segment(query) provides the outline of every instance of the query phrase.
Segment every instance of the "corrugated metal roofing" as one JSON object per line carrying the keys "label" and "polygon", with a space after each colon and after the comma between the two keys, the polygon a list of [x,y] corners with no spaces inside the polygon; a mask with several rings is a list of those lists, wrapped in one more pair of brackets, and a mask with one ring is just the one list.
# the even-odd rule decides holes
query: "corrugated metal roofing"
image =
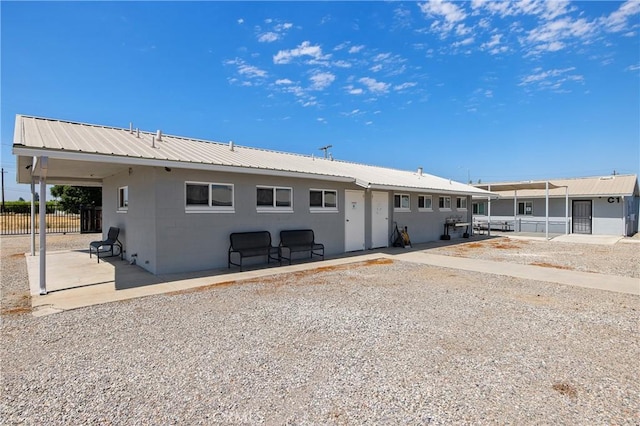
{"label": "corrugated metal roofing", "polygon": [[[549,194],[552,197],[565,197],[565,188],[568,187],[569,196],[573,197],[586,196],[584,197],[599,196],[639,196],[637,175],[610,175],[608,176],[601,176],[566,179],[553,179],[549,180],[550,185]],[[518,198],[523,198],[527,197],[536,198],[545,196],[545,181],[525,181],[523,182],[500,182],[488,184],[475,185],[476,187],[485,188],[491,187],[491,192],[497,193],[502,197],[514,197],[514,189],[517,189]]]}
{"label": "corrugated metal roofing", "polygon": [[425,173],[406,171],[342,161],[235,145],[231,150],[230,144],[162,134],[161,141],[153,141],[154,133],[133,131],[126,129],[87,124],[51,119],[17,115],[13,148],[16,155],[31,156],[40,151],[51,159],[73,159],[73,154],[88,154],[92,160],[107,163],[129,158],[134,164],[136,159],[155,160],[160,165],[187,168],[207,166],[223,166],[244,170],[249,169],[258,173],[268,171],[272,174],[290,175],[294,174],[350,180],[363,187],[376,188],[405,188],[409,190],[429,190],[464,194],[489,195],[485,190]]}

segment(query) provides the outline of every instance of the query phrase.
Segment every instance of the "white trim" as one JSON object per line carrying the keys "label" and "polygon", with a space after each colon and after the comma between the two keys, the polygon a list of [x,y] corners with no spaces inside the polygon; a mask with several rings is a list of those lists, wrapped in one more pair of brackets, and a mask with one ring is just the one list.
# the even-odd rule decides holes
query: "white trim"
{"label": "white trim", "polygon": [[[338,190],[334,189],[309,188],[309,195],[313,191],[322,193],[322,206],[313,206],[309,205],[309,211],[312,213],[326,212],[330,212],[334,213],[339,211],[338,204]],[[335,201],[336,207],[325,207],[325,192],[331,192],[335,194]],[[311,199],[309,197],[309,204],[311,203]]]}
{"label": "white trim", "polygon": [[45,154],[54,159],[80,161],[127,165],[132,166],[137,165],[157,167],[181,168],[192,170],[201,170],[264,175],[284,177],[304,177],[313,178],[330,181],[354,183],[356,179],[349,177],[280,170],[221,165],[174,160],[153,159],[149,158],[111,155],[70,152],[63,152],[49,149],[21,148],[13,145],[13,154],[17,156],[41,156]]}
{"label": "white trim", "polygon": [[[433,195],[419,194],[418,197],[418,211],[421,212],[433,212]],[[426,198],[430,200],[431,207],[420,207],[420,200],[421,196],[426,202]]]}
{"label": "white trim", "polygon": [[[293,188],[291,187],[268,185],[256,185],[256,211],[259,213],[263,213],[267,212],[272,213],[291,213],[294,211],[293,200]],[[257,194],[257,189],[273,189],[273,201],[274,205],[270,206],[258,205]],[[276,195],[276,191],[280,189],[288,190],[290,194],[289,203],[290,201],[290,206],[276,206],[275,203],[277,202]]]}
{"label": "white trim", "polygon": [[[438,195],[438,209],[441,211],[450,211],[452,210],[451,197],[450,195]],[[444,199],[442,208],[440,205],[440,199]],[[447,208],[446,203],[446,199],[450,200],[449,201],[449,205]]]}
{"label": "white trim", "polygon": [[[185,181],[184,190],[185,213],[235,213],[235,189],[234,184],[229,183],[215,182],[189,181]],[[208,192],[208,196],[207,205],[201,205],[197,204],[191,205],[187,205],[187,186],[189,185],[195,186],[196,185],[207,186]],[[212,185],[231,187],[231,206],[212,206]]]}
{"label": "white trim", "polygon": [[[128,211],[129,203],[128,185],[118,187],[117,200],[117,213],[125,213]],[[124,198],[120,195],[124,193]],[[123,200],[126,204],[127,205],[123,205]]]}
{"label": "white trim", "polygon": [[[408,193],[394,193],[393,196],[393,206],[394,212],[410,212],[411,210],[411,195]],[[403,202],[403,197],[406,197],[408,201],[408,207],[404,207],[402,206]],[[400,197],[399,200],[400,207],[396,207],[395,202],[396,196]]]}

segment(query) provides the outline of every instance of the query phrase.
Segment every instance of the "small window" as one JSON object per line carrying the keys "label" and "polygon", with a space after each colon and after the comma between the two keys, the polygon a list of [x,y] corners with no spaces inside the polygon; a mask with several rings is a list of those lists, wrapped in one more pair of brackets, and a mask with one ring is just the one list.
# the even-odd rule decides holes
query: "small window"
{"label": "small window", "polygon": [[337,211],[337,190],[331,190],[311,189],[310,192],[310,202],[309,200],[310,211]]}
{"label": "small window", "polygon": [[475,202],[477,203],[472,203],[472,209],[473,215],[486,215],[486,203],[482,202]]}
{"label": "small window", "polygon": [[118,211],[124,212],[128,210],[128,186],[126,186],[118,188]]}
{"label": "small window", "polygon": [[466,210],[467,208],[467,198],[465,197],[457,197],[456,202],[456,208],[462,210],[462,209]]}
{"label": "small window", "polygon": [[234,189],[233,184],[192,182],[185,182],[185,203],[187,212],[234,212]]}
{"label": "small window", "polygon": [[432,210],[432,197],[427,195],[419,195],[418,198],[418,206],[419,210]]}
{"label": "small window", "polygon": [[521,215],[531,215],[533,214],[532,207],[532,201],[527,201],[523,202],[518,202],[518,214]]}
{"label": "small window", "polygon": [[264,187],[257,187],[256,194],[256,204],[258,211],[293,211],[292,196],[292,188],[282,187]]}
{"label": "small window", "polygon": [[449,196],[440,196],[439,199],[439,208],[442,209],[451,209],[451,197]]}
{"label": "small window", "polygon": [[410,209],[410,195],[408,194],[394,194],[394,210],[401,211],[409,211]]}

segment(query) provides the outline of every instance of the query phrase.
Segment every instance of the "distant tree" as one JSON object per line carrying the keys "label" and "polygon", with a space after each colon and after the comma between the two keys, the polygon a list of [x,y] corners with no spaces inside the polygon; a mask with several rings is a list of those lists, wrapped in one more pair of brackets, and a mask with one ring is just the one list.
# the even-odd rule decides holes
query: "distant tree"
{"label": "distant tree", "polygon": [[91,206],[101,206],[102,200],[102,189],[98,187],[82,187],[62,185],[54,185],[51,189],[51,195],[60,199],[60,202],[64,211],[75,213],[78,213],[80,205]]}
{"label": "distant tree", "polygon": [[477,184],[481,184],[482,183],[481,179],[478,179]]}
{"label": "distant tree", "polygon": [[18,201],[24,202],[25,201],[24,198],[21,197],[20,196]]}

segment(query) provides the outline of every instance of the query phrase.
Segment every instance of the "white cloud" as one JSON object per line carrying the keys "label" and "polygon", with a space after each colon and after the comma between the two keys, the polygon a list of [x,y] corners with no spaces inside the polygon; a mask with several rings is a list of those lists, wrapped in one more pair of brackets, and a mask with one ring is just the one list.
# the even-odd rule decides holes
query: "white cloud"
{"label": "white cloud", "polygon": [[433,17],[442,17],[452,29],[454,23],[464,20],[466,16],[465,12],[456,5],[456,4],[442,0],[430,0],[425,3],[420,4],[419,6],[422,12],[427,15]]}
{"label": "white cloud", "polygon": [[366,86],[366,87],[370,92],[379,93],[386,93],[388,90],[390,85],[388,83],[380,82],[372,78],[368,77],[364,77],[357,80],[361,83]]}
{"label": "white cloud", "polygon": [[371,59],[375,62],[385,61],[391,57],[391,53],[382,53],[377,55]]}
{"label": "white cloud", "polygon": [[349,94],[356,95],[360,95],[364,93],[364,90],[361,88],[356,88],[352,85],[349,85],[345,87],[345,88]]}
{"label": "white cloud", "polygon": [[454,48],[455,47],[466,46],[472,44],[474,41],[474,37],[469,37],[465,39],[457,42],[455,42],[452,44]]}
{"label": "white cloud", "polygon": [[244,23],[244,19],[240,18],[237,20],[238,25],[239,24],[243,24]]}
{"label": "white cloud", "polygon": [[312,83],[311,88],[313,90],[322,90],[326,88],[331,85],[336,78],[335,74],[324,72],[326,73],[318,73],[310,77]]}
{"label": "white cloud", "polygon": [[625,68],[625,71],[636,71],[640,70],[640,64],[634,64],[636,65],[631,65]]}
{"label": "white cloud", "polygon": [[382,70],[383,66],[382,64],[377,64],[373,66],[368,69],[373,72],[378,72]]}
{"label": "white cloud", "polygon": [[290,85],[294,83],[291,80],[287,79],[279,79],[275,81],[276,86],[277,85]]}
{"label": "white cloud", "polygon": [[576,67],[571,67],[560,69],[543,70],[539,67],[534,69],[534,73],[526,76],[521,79],[519,86],[531,86],[533,85],[541,89],[551,90],[565,93],[567,90],[562,89],[563,85],[568,82],[584,83],[584,79],[583,75],[573,74],[570,72],[575,71]]}
{"label": "white cloud", "polygon": [[267,77],[267,72],[257,67],[251,65],[243,64],[238,66],[238,70],[239,74],[243,75],[249,78]]}
{"label": "white cloud", "polygon": [[338,60],[333,62],[333,65],[340,68],[351,68],[352,66],[352,64],[351,63],[344,60]]}
{"label": "white cloud", "polygon": [[609,32],[618,32],[625,31],[628,27],[628,21],[632,16],[640,14],[640,3],[636,0],[628,0],[620,6],[617,10],[611,13],[608,17],[604,19],[604,24]]}
{"label": "white cloud", "polygon": [[407,89],[413,87],[414,87],[418,84],[415,82],[407,82],[400,84],[393,87],[394,90],[399,91]]}
{"label": "white cloud", "polygon": [[323,55],[321,47],[317,45],[313,45],[308,41],[304,41],[296,48],[289,50],[282,50],[272,57],[275,64],[287,64],[296,58],[308,56],[313,60],[319,61],[328,59],[331,55]]}
{"label": "white cloud", "polygon": [[258,37],[258,42],[272,42],[277,41],[280,37],[277,33],[271,32],[267,32],[262,34]]}
{"label": "white cloud", "polygon": [[351,54],[354,54],[360,52],[366,46],[362,45],[356,45],[358,46],[353,46],[347,51]]}

